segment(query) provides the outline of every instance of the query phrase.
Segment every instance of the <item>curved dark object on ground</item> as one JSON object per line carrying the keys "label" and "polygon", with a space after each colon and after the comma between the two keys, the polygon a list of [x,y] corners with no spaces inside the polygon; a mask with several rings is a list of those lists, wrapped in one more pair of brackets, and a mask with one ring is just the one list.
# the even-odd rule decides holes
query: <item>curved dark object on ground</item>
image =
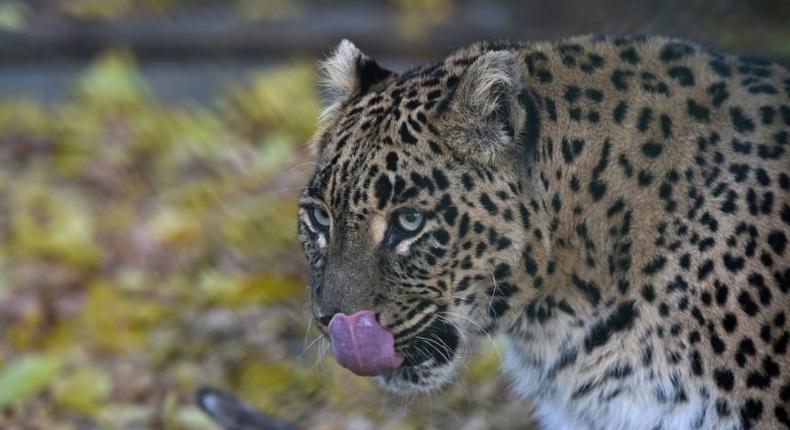
{"label": "curved dark object on ground", "polygon": [[225,392],[210,387],[201,387],[196,394],[196,401],[200,408],[221,426],[227,430],[300,430],[302,429],[289,423],[263,413],[239,399]]}

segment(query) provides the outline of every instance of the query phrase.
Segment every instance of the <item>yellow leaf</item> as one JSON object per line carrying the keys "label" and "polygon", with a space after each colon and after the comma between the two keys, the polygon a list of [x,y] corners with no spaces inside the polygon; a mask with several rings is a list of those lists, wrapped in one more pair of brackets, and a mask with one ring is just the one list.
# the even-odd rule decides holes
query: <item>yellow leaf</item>
{"label": "yellow leaf", "polygon": [[154,413],[154,406],[145,404],[111,404],[103,407],[98,411],[97,420],[101,426],[101,428],[108,429],[135,428],[147,428],[146,424],[150,424],[150,420]]}
{"label": "yellow leaf", "polygon": [[266,272],[243,274],[228,274],[215,271],[207,271],[201,278],[199,285],[199,293],[202,298],[212,303],[217,303],[223,306],[247,306],[251,304],[270,304],[302,297],[304,296],[304,280],[299,277]]}
{"label": "yellow leaf", "polygon": [[34,178],[21,181],[14,195],[15,199],[14,211],[12,223],[13,233],[11,244],[14,253],[19,257],[50,258],[83,267],[91,267],[99,262],[102,252],[94,240],[93,233],[94,228],[92,215],[80,196],[67,190],[46,186]]}
{"label": "yellow leaf", "polygon": [[209,418],[204,412],[195,406],[182,406],[177,409],[170,418],[168,424],[172,425],[174,429],[181,430],[223,430],[220,426]]}
{"label": "yellow leaf", "polygon": [[84,367],[64,376],[55,386],[54,397],[56,403],[87,415],[93,415],[101,404],[107,399],[111,389],[111,381],[108,376],[94,368]]}
{"label": "yellow leaf", "polygon": [[151,222],[150,227],[153,237],[160,241],[164,246],[175,248],[184,248],[194,244],[204,235],[204,229],[199,220],[194,216],[190,214],[171,209],[163,208],[154,218]]}
{"label": "yellow leaf", "polygon": [[254,254],[262,252],[266,250],[271,251],[280,247],[293,245],[295,239],[297,206],[293,199],[279,198],[275,196],[262,196],[239,201],[228,208],[225,218],[221,224],[223,238],[227,244],[240,252]]}
{"label": "yellow leaf", "polygon": [[298,403],[311,396],[321,388],[321,380],[313,374],[307,372],[290,363],[270,361],[272,362],[251,362],[243,368],[239,379],[241,383],[238,396],[247,399],[252,404],[266,411],[276,415],[287,416],[288,407]]}
{"label": "yellow leaf", "polygon": [[87,340],[91,340],[101,347],[114,351],[125,351],[137,348],[143,343],[143,333],[134,329],[131,311],[133,304],[112,286],[105,282],[98,282],[89,289],[87,301],[80,316],[82,324],[83,333]]}

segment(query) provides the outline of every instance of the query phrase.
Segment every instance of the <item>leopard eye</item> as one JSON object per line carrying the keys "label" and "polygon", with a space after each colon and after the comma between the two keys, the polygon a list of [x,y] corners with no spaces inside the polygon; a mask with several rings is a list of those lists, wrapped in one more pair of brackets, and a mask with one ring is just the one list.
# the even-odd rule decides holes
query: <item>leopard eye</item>
{"label": "leopard eye", "polygon": [[328,212],[323,208],[315,206],[311,208],[310,207],[309,212],[311,220],[315,225],[317,227],[323,230],[328,230],[331,222],[330,216]]}
{"label": "leopard eye", "polygon": [[409,210],[410,211],[405,211],[398,214],[395,220],[396,225],[402,232],[407,233],[413,233],[421,229],[424,223],[424,216],[418,212]]}

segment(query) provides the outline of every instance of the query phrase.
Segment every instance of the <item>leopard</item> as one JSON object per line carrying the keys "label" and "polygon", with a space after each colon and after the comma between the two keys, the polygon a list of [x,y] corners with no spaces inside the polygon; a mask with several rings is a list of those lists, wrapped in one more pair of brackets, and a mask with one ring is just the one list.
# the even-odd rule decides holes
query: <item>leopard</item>
{"label": "leopard", "polygon": [[533,406],[538,426],[549,429],[790,429],[790,246],[790,71],[783,65],[748,55],[735,55],[681,39],[661,36],[586,35],[545,42],[477,42],[454,52],[442,60],[397,72],[384,68],[346,39],[319,65],[326,102],[310,143],[316,165],[299,198],[298,236],[310,269],[307,292],[312,320],[330,341],[339,363],[359,375],[375,378],[388,391],[406,394],[433,393],[458,382],[459,368],[473,353],[470,340],[495,335],[505,339],[502,367],[517,400]]}

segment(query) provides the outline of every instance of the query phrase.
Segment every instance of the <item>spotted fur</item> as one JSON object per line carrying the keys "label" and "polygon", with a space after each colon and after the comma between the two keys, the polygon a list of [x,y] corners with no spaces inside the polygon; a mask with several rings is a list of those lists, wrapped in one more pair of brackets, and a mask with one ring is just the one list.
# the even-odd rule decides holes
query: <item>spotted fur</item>
{"label": "spotted fur", "polygon": [[[393,332],[405,365],[379,378],[394,391],[431,390],[451,383],[469,336],[500,333],[510,341],[504,366],[514,380],[516,391],[533,402],[546,428],[643,429],[711,429],[790,428],[790,245],[790,72],[781,66],[759,59],[732,56],[678,40],[656,37],[615,37],[585,36],[555,42],[474,44],[439,62],[396,74],[386,70],[345,41],[325,67],[333,99],[312,142],[319,163],[302,196],[299,235],[312,268],[311,293],[314,313],[323,330],[332,313],[374,309],[381,324]],[[404,211],[422,214],[425,222],[415,234],[402,231],[396,220]],[[316,210],[326,211],[331,221],[327,227],[316,224]]]}

